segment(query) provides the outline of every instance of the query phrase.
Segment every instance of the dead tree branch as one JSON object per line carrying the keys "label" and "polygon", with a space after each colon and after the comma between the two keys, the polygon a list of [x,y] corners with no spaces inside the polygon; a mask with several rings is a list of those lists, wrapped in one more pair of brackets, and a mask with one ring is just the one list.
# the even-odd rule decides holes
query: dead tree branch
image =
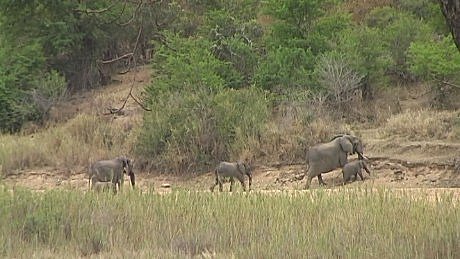
{"label": "dead tree branch", "polygon": [[122,111],[125,107],[129,98],[132,98],[143,110],[148,111],[153,111],[149,108],[148,108],[143,104],[134,96],[132,92],[133,90],[135,79],[136,73],[131,84],[130,90],[128,94],[124,100],[122,106],[119,108],[107,108],[109,112],[103,114],[106,115],[112,115],[121,113]]}
{"label": "dead tree branch", "polygon": [[116,58],[109,60],[104,60],[100,63],[105,64],[109,64],[120,60],[126,58],[130,57],[134,55],[134,52],[130,52],[130,53],[125,54]]}
{"label": "dead tree branch", "polygon": [[121,23],[117,23],[117,25],[121,26],[125,26],[129,25],[132,21],[133,22],[136,16],[136,15],[140,10],[143,5],[144,4],[142,0],[141,1],[136,4],[138,4],[131,17],[128,21]]}
{"label": "dead tree branch", "polygon": [[434,79],[437,81],[443,84],[453,87],[460,89],[460,86],[449,82],[444,80]]}
{"label": "dead tree branch", "polygon": [[90,8],[84,9],[74,9],[74,11],[82,13],[91,14],[99,14],[108,11],[114,7],[117,3],[116,2],[105,8],[99,9],[88,9]]}
{"label": "dead tree branch", "polygon": [[[137,99],[132,93],[135,81],[136,81],[136,76],[137,72],[136,71],[132,80],[129,93],[128,94],[124,100],[123,103],[121,107],[117,109],[112,108],[108,108],[109,112],[108,113],[104,113],[104,115],[109,115],[118,114],[124,109],[129,98],[132,98],[143,110],[147,111],[151,111],[152,110],[148,108]],[[128,68],[128,70],[124,73],[126,73],[137,66],[136,57],[134,54],[136,52],[140,37],[142,33],[142,23],[141,23],[135,45],[132,53],[133,61]]]}

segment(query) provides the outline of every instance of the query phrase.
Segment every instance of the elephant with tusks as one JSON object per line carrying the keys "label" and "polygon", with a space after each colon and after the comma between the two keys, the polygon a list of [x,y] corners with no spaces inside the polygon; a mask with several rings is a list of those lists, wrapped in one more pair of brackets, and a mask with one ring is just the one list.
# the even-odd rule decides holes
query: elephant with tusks
{"label": "elephant with tusks", "polygon": [[89,181],[90,189],[96,190],[101,189],[107,189],[106,184],[100,184],[103,183],[110,183],[115,193],[117,192],[117,187],[121,191],[124,181],[124,174],[128,174],[130,178],[131,184],[134,189],[135,183],[135,176],[133,170],[133,161],[124,156],[121,156],[111,160],[101,160],[94,163],[90,165],[89,172]]}
{"label": "elephant with tusks", "polygon": [[356,181],[357,179],[358,174],[362,181],[364,181],[364,178],[362,173],[362,169],[364,169],[370,176],[371,174],[366,164],[365,160],[359,159],[361,160],[357,160],[347,163],[342,169],[343,179],[345,184],[351,181]]}
{"label": "elephant with tusks", "polygon": [[348,163],[348,155],[357,153],[360,160],[363,159],[363,145],[361,139],[352,135],[342,134],[334,136],[330,142],[319,144],[312,147],[307,151],[306,162],[308,167],[307,172],[307,179],[305,188],[309,189],[313,178],[317,177],[320,185],[326,185],[322,178],[321,174],[326,173],[338,168],[341,168]]}
{"label": "elephant with tusks", "polygon": [[245,162],[221,162],[214,170],[215,179],[215,183],[210,189],[212,193],[215,187],[219,184],[219,189],[222,193],[223,189],[223,183],[229,181],[230,181],[230,192],[233,192],[234,178],[238,179],[241,184],[244,191],[246,191],[245,176],[247,176],[249,180],[249,190],[251,190],[252,180],[252,170],[250,166]]}

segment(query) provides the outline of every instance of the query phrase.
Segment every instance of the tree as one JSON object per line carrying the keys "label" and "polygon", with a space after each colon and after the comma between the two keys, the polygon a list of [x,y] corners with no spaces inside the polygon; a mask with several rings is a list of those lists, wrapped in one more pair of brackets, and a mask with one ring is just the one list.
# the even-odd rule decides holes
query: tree
{"label": "tree", "polygon": [[442,12],[444,15],[447,23],[450,28],[452,36],[458,50],[460,51],[460,0],[439,0],[441,7]]}

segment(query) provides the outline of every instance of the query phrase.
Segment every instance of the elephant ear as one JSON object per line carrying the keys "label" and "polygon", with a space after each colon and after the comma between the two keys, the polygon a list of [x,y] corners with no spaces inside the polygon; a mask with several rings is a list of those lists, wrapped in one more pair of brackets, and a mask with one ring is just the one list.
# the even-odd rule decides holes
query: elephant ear
{"label": "elephant ear", "polygon": [[341,137],[339,142],[342,149],[342,150],[348,154],[349,153],[353,153],[353,145],[351,141],[346,137]]}

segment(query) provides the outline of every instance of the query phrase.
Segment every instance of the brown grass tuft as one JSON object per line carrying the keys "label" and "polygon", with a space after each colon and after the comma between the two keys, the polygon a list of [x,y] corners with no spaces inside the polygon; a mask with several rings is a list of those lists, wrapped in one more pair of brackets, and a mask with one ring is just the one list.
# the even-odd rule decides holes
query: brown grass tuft
{"label": "brown grass tuft", "polygon": [[460,121],[459,122],[460,112],[456,111],[437,111],[425,110],[409,110],[393,116],[389,118],[384,126],[380,129],[379,133],[385,137],[396,135],[399,136],[404,136],[414,140],[423,140],[427,138],[434,139],[459,139]]}

